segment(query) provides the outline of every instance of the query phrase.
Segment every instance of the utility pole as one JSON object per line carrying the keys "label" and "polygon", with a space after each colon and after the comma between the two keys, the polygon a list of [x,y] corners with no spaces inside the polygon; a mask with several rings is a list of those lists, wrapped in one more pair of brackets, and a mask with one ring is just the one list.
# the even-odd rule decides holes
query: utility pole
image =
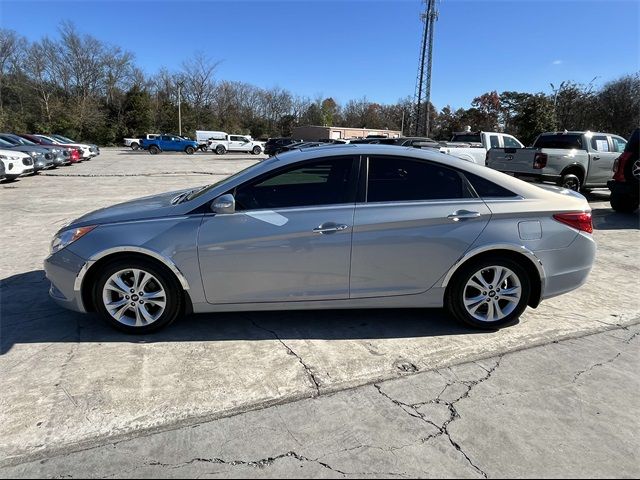
{"label": "utility pole", "polygon": [[421,19],[424,23],[424,27],[421,45],[421,52],[417,77],[416,82],[416,88],[414,100],[413,132],[415,136],[421,136],[422,132],[428,137],[430,130],[430,109],[431,87],[431,78],[435,21],[438,19],[437,0],[424,0],[426,7],[425,12],[421,15]]}

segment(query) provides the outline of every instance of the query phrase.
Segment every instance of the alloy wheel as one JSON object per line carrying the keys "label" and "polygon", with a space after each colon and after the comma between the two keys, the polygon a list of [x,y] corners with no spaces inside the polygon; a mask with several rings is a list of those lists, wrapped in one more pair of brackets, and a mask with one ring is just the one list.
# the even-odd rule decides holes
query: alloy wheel
{"label": "alloy wheel", "polygon": [[104,285],[102,295],[104,306],[111,317],[118,322],[128,326],[141,327],[154,323],[161,317],[166,308],[167,297],[164,288],[155,276],[141,269],[130,268],[121,270],[111,275]]}
{"label": "alloy wheel", "polygon": [[633,163],[632,168],[632,174],[636,180],[640,181],[640,159],[638,159]]}
{"label": "alloy wheel", "polygon": [[464,305],[467,311],[474,319],[484,322],[496,322],[502,320],[514,311],[518,305],[522,296],[522,287],[520,279],[512,270],[502,266],[490,266],[477,271],[466,284],[463,291]]}

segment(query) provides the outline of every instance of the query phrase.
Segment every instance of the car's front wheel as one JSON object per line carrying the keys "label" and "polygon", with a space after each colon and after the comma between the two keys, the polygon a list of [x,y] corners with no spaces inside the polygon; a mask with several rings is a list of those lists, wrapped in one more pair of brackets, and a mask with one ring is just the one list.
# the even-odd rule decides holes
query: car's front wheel
{"label": "car's front wheel", "polygon": [[122,259],[108,264],[101,272],[94,287],[94,300],[97,310],[108,323],[116,328],[128,333],[141,334],[153,332],[170,324],[178,317],[182,310],[181,286],[175,278],[168,270],[148,261],[134,258],[130,260]]}
{"label": "car's front wheel", "polygon": [[188,155],[192,155],[195,151],[195,149],[193,147],[189,146],[185,149],[185,151]]}
{"label": "car's front wheel", "polygon": [[446,308],[455,318],[472,327],[484,329],[496,329],[510,324],[522,314],[528,304],[531,290],[531,281],[525,269],[520,264],[513,260],[496,256],[483,258],[464,265],[455,274],[447,291]]}
{"label": "car's front wheel", "polygon": [[253,155],[257,155],[261,153],[261,148],[259,146],[255,146],[252,150],[251,152]]}

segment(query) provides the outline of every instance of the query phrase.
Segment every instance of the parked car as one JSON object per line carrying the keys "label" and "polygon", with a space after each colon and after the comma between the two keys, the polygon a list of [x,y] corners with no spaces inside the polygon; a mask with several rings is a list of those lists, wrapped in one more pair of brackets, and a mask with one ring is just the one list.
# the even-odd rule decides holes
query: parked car
{"label": "parked car", "polygon": [[627,142],[624,138],[614,134],[591,132],[550,132],[539,135],[531,148],[492,148],[487,154],[486,166],[521,178],[541,182],[550,182],[577,191],[587,191],[592,188],[607,187],[607,183],[612,177],[612,167],[615,159],[623,152]]}
{"label": "parked car", "polygon": [[40,136],[31,134],[18,134],[20,137],[42,146],[62,148],[68,153],[68,158],[65,154],[65,157],[69,159],[71,163],[77,163],[83,160],[82,152],[77,148],[71,145],[61,144]]}
{"label": "parked car", "polygon": [[62,154],[65,159],[69,160],[69,163],[77,163],[82,161],[82,157],[79,150],[76,148],[65,145],[59,145],[48,140],[45,140],[37,136],[24,133],[19,133],[15,135],[22,139],[35,144],[39,145],[43,147],[52,148],[62,148]]}
{"label": "parked car", "polygon": [[84,144],[78,144],[74,142],[69,143],[55,138],[53,136],[40,134],[35,134],[44,140],[49,141],[53,144],[70,146],[75,148],[79,151],[81,155],[83,160],[89,160],[97,154],[91,151],[91,146]]}
{"label": "parked car", "polygon": [[272,156],[279,152],[281,147],[285,147],[294,143],[299,143],[303,140],[295,139],[288,137],[278,137],[276,138],[269,138],[264,145],[264,153],[268,155],[268,156]]}
{"label": "parked car", "polygon": [[611,192],[610,201],[611,206],[615,211],[627,213],[631,213],[638,209],[640,200],[640,156],[639,152],[640,134],[640,128],[636,128],[633,132],[621,155],[614,161],[613,172],[613,179],[608,182],[608,186]]}
{"label": "parked car", "polygon": [[28,153],[30,151],[39,151],[44,153],[46,159],[50,158],[46,155],[49,155],[53,162],[54,166],[61,166],[70,164],[69,153],[62,147],[40,145],[14,134],[8,133],[0,133],[0,139],[11,144],[13,149]]}
{"label": "parked car", "polygon": [[327,146],[332,145],[324,142],[318,141],[313,142],[309,141],[299,141],[301,142],[292,143],[288,145],[282,146],[274,150],[274,155],[277,155],[286,152],[304,148],[310,148],[322,146]]}
{"label": "parked car", "polygon": [[4,162],[2,161],[0,161],[0,181],[4,180],[6,175],[5,166]]}
{"label": "parked car", "polygon": [[5,139],[0,138],[0,149],[6,149],[20,151],[27,154],[32,158],[34,167],[34,174],[42,170],[57,167],[54,163],[52,154],[47,150],[41,147],[29,147],[25,149],[24,147],[14,145],[14,144],[4,140]]}
{"label": "parked car", "polygon": [[219,155],[225,154],[227,151],[238,152],[248,152],[258,156],[264,149],[264,146],[261,142],[255,141],[249,136],[237,135],[229,135],[227,133],[224,139],[218,139],[210,140],[207,147]]}
{"label": "parked car", "polygon": [[3,163],[5,168],[5,179],[12,181],[22,176],[32,174],[34,173],[34,166],[32,158],[27,154],[19,151],[0,149],[0,159]]}
{"label": "parked car", "polygon": [[159,136],[159,134],[146,134],[139,138],[124,138],[124,142],[125,146],[131,147],[135,152],[141,148],[141,140],[144,139],[148,140],[152,140]]}
{"label": "parked car", "polygon": [[163,134],[153,139],[141,139],[141,148],[148,150],[150,154],[157,154],[164,151],[184,152],[188,154],[192,154],[197,150],[198,146],[197,142],[185,139],[182,137],[175,135]]}
{"label": "parked car", "polygon": [[45,267],[52,297],[63,306],[81,312],[96,311],[113,326],[132,333],[146,333],[166,326],[186,311],[205,312],[343,308],[445,308],[454,317],[474,327],[493,329],[511,324],[529,306],[536,308],[540,301],[576,289],[586,281],[595,257],[590,206],[582,195],[555,187],[541,188],[478,165],[429,150],[379,145],[346,145],[304,149],[262,161],[213,185],[139,199],[86,214],[59,231],[54,237]]}
{"label": "parked car", "polygon": [[440,152],[482,165],[485,165],[487,152],[493,148],[523,148],[524,146],[519,140],[512,136],[507,134],[495,132],[473,132],[468,131],[454,133],[450,142],[443,142],[440,148]]}
{"label": "parked car", "polygon": [[[57,134],[52,134],[48,136],[55,140],[65,144],[79,144],[79,143],[67,137]],[[88,145],[91,157],[94,157],[100,155],[100,151],[99,147],[95,144],[81,144],[83,147]]]}

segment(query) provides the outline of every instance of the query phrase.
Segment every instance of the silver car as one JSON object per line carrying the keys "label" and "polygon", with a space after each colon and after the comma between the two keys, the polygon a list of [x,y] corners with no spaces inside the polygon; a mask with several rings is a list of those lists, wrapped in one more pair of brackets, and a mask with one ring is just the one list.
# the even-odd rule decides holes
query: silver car
{"label": "silver car", "polygon": [[535,308],[541,300],[573,290],[586,281],[595,257],[590,207],[582,195],[562,188],[535,186],[490,169],[430,150],[368,144],[327,146],[299,150],[272,157],[218,183],[204,187],[143,198],[89,213],[56,233],[45,267],[53,298],[65,307],[82,312],[97,312],[112,325],[130,333],[145,333],[164,327],[185,313],[301,309],[443,307],[454,317],[474,327],[493,329],[512,323],[528,305]]}

